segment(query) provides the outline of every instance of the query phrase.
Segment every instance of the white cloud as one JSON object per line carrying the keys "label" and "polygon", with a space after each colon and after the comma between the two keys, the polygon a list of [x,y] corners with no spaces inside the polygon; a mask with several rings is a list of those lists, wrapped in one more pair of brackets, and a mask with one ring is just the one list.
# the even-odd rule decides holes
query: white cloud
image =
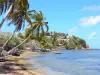
{"label": "white cloud", "polygon": [[96,32],[92,32],[88,38],[90,40],[92,40],[96,34]]}
{"label": "white cloud", "polygon": [[90,6],[85,6],[81,9],[84,11],[88,10],[89,11],[95,11],[100,10],[100,5],[92,5]]}
{"label": "white cloud", "polygon": [[92,16],[86,17],[80,19],[80,25],[83,26],[94,26],[99,23],[100,23],[100,15],[96,16]]}
{"label": "white cloud", "polygon": [[70,29],[69,28],[68,32],[77,32],[78,30],[78,28],[76,27],[74,27]]}

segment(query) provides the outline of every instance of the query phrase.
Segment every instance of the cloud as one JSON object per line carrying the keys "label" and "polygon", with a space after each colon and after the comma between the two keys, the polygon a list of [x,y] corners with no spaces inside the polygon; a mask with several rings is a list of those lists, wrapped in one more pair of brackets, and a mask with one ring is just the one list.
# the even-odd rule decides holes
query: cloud
{"label": "cloud", "polygon": [[100,23],[100,15],[96,16],[92,16],[86,17],[80,19],[80,25],[83,26],[94,26],[99,23]]}
{"label": "cloud", "polygon": [[96,32],[92,32],[88,38],[90,40],[92,40],[96,34]]}
{"label": "cloud", "polygon": [[68,32],[77,32],[78,30],[78,28],[76,27],[74,27],[70,29],[69,28]]}
{"label": "cloud", "polygon": [[85,6],[81,9],[84,11],[88,11],[86,10],[91,11],[96,11],[100,10],[100,5],[93,5],[89,6]]}

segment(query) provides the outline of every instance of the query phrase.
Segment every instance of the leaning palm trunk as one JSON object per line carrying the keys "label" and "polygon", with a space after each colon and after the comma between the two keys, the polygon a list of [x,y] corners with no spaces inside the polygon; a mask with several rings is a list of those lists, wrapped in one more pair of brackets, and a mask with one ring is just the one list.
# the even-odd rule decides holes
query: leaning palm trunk
{"label": "leaning palm trunk", "polygon": [[8,54],[3,52],[5,52],[4,48],[11,38],[12,38],[16,31],[16,28],[13,33],[4,44],[1,49],[2,51],[1,50],[1,55],[6,56]]}
{"label": "leaning palm trunk", "polygon": [[0,28],[1,28],[8,15],[12,9],[13,7],[13,2],[12,4],[8,10],[6,14],[2,20],[0,24]]}
{"label": "leaning palm trunk", "polygon": [[27,41],[30,37],[32,34],[32,32],[25,40],[15,47],[9,51],[8,50],[7,54],[11,54],[16,51],[16,47],[17,48]]}
{"label": "leaning palm trunk", "polygon": [[11,38],[12,38],[16,31],[16,28],[13,33],[4,44],[2,47],[3,50],[4,48]]}

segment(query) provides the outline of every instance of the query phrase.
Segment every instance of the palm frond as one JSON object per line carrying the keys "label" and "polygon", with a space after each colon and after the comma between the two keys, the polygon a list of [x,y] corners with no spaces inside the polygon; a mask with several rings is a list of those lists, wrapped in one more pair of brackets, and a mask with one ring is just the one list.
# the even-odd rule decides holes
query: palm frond
{"label": "palm frond", "polygon": [[4,13],[9,9],[12,4],[13,6],[12,12],[13,12],[15,1],[16,0],[0,0],[0,15],[4,14],[3,13],[4,11]]}
{"label": "palm frond", "polygon": [[49,28],[49,27],[48,24],[47,26],[48,22],[45,22],[46,32],[48,32]]}
{"label": "palm frond", "polygon": [[32,14],[37,12],[35,10],[29,10],[28,13],[30,16],[34,15]]}
{"label": "palm frond", "polygon": [[4,1],[2,0],[0,0],[0,14],[1,16],[4,10]]}

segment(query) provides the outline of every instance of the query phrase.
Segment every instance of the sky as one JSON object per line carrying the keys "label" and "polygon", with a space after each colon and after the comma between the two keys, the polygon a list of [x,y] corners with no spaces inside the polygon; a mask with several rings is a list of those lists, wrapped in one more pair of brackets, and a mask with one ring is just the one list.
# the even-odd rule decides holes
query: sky
{"label": "sky", "polygon": [[[87,44],[92,48],[100,48],[100,32],[99,34],[100,30],[100,0],[29,0],[30,6],[30,10],[42,11],[45,14],[43,15],[47,18],[46,22],[47,21],[49,22],[48,26],[49,24],[49,31],[53,31],[60,32],[68,33],[70,35],[74,35],[82,38],[86,40]],[[7,22],[8,24],[7,20],[4,24],[3,28],[2,26],[2,31],[7,31],[11,32],[14,31],[14,26],[7,27]],[[0,21],[1,21],[4,15],[3,15],[1,16],[0,17]],[[24,31],[23,28],[22,31]]]}

